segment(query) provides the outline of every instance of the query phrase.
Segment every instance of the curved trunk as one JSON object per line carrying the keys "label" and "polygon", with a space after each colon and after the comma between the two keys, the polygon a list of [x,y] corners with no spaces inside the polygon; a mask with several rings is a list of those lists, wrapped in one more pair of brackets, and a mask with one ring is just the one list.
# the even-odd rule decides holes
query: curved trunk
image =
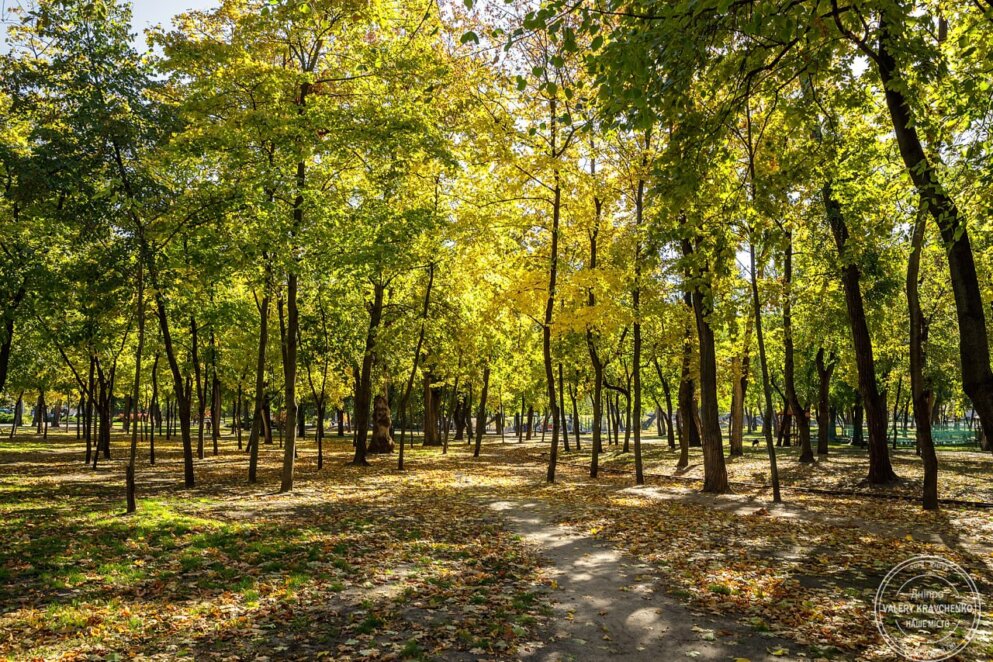
{"label": "curved trunk", "polygon": [[830,183],[825,185],[822,192],[829,222],[842,262],[841,273],[856,359],[859,386],[869,430],[869,464],[868,481],[872,484],[884,484],[894,481],[897,477],[891,466],[887,444],[887,417],[884,401],[877,386],[872,345],[860,285],[860,271],[857,265],[847,261],[846,250],[849,235],[840,204],[834,199]]}
{"label": "curved trunk", "polygon": [[942,185],[935,170],[926,156],[912,117],[910,105],[903,92],[903,86],[894,82],[903,80],[895,59],[888,50],[887,43],[891,31],[885,16],[880,15],[879,46],[876,62],[898,146],[909,175],[920,195],[922,206],[933,216],[945,245],[951,283],[956,307],[963,389],[971,400],[988,438],[993,438],[993,372],[990,365],[990,352],[982,294],[965,218]]}

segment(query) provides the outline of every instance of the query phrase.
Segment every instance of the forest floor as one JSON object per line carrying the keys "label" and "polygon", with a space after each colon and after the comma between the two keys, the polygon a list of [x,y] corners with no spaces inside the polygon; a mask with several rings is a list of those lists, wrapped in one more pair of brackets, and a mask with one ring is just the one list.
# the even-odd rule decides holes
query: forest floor
{"label": "forest floor", "polygon": [[[881,579],[892,566],[916,554],[937,554],[961,564],[986,594],[993,583],[993,510],[949,505],[936,513],[923,513],[914,501],[886,497],[913,494],[920,470],[914,453],[898,451],[894,463],[904,482],[873,493],[832,495],[789,488],[809,486],[843,492],[859,491],[866,460],[864,450],[836,448],[813,468],[798,465],[794,449],[780,449],[785,505],[772,506],[761,455],[746,443],[746,456],[728,463],[736,494],[712,498],[698,493],[700,451],[692,451],[690,470],[671,478],[675,455],[656,439],[645,440],[647,485],[634,487],[627,454],[608,450],[603,462],[619,471],[588,479],[588,450],[563,453],[555,485],[545,484],[546,445],[488,438],[478,460],[465,445],[406,451],[407,472],[396,472],[396,456],[372,457],[372,468],[347,467],[351,445],[334,437],[325,440],[325,467],[318,472],[312,436],[302,441],[293,493],[278,494],[281,450],[264,446],[257,485],[246,484],[247,457],[224,437],[219,454],[196,462],[197,488],[183,489],[179,444],[157,440],[154,468],[143,447],[138,468],[139,512],[124,516],[125,438],[114,437],[113,459],[85,468],[75,435],[51,434],[48,442],[26,435],[0,445],[0,659],[54,658],[375,659],[661,659],[894,659],[873,626],[872,600]],[[991,458],[984,454],[942,450],[941,495],[987,500]],[[989,619],[961,659],[993,657]]]}

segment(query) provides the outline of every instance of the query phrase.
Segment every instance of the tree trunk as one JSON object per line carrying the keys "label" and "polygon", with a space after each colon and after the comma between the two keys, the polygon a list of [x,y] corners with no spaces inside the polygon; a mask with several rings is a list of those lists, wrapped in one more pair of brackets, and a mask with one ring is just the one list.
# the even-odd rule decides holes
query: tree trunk
{"label": "tree trunk", "polygon": [[[637,485],[644,485],[644,475],[641,443],[642,419],[642,405],[641,362],[642,342],[640,318],[640,305],[642,264],[642,246],[641,235],[643,219],[645,180],[639,177],[636,190],[635,207],[636,236],[634,263],[634,282],[632,290],[633,326],[633,352],[632,367],[633,411],[629,416],[629,422],[633,420],[634,430],[635,476]],[[645,151],[650,148],[650,130],[645,130]],[[641,166],[644,170],[647,166],[647,156],[643,153]]]}
{"label": "tree trunk", "polygon": [[221,426],[222,413],[221,396],[221,384],[217,372],[217,351],[215,334],[212,330],[210,335],[211,353],[211,368],[212,372],[211,389],[211,428],[212,450],[214,456],[218,455],[219,449],[219,438]]}
{"label": "tree trunk", "polygon": [[572,406],[573,426],[575,437],[575,445],[577,451],[581,450],[580,443],[580,428],[578,406],[576,394],[576,387],[574,384],[570,384],[570,398]]}
{"label": "tree trunk", "polygon": [[11,299],[9,304],[4,307],[2,317],[3,322],[2,333],[0,337],[0,392],[3,392],[7,378],[15,328],[15,314],[17,309],[27,292],[26,286],[22,284]]}
{"label": "tree trunk", "polygon": [[[548,288],[546,298],[542,334],[542,348],[548,399],[553,426],[548,468],[546,478],[549,483],[554,482],[557,462],[558,448],[559,420],[551,351],[551,327],[556,293],[559,229],[561,206],[561,189],[559,181],[559,173],[556,168],[554,178]],[[550,138],[551,158],[558,158],[556,142],[558,117],[556,109],[556,98],[551,98],[550,103]]]}
{"label": "tree trunk", "polygon": [[[139,261],[137,283],[137,316],[138,336],[135,357],[135,368],[133,388],[130,400],[137,412],[140,393],[142,354],[144,346],[145,316],[144,304],[143,271]],[[139,421],[135,420],[131,433],[130,453],[126,473],[126,512],[131,513],[136,512],[136,480],[135,476]]]}
{"label": "tree trunk", "polygon": [[983,299],[965,218],[940,182],[938,175],[926,156],[912,116],[911,106],[902,90],[903,76],[887,46],[891,29],[886,20],[887,16],[880,15],[878,57],[876,61],[898,146],[909,175],[919,193],[923,207],[933,216],[945,245],[959,329],[960,355],[963,388],[979,416],[986,436],[993,438],[993,372],[990,365],[990,353]]}
{"label": "tree trunk", "polygon": [[826,456],[829,452],[830,430],[832,426],[830,400],[830,380],[836,364],[836,357],[832,351],[825,364],[824,348],[820,347],[816,356],[815,363],[819,379],[818,418],[818,443],[817,454]]}
{"label": "tree trunk", "polygon": [[[696,430],[693,418],[694,387],[690,371],[692,355],[692,325],[687,321],[684,334],[679,388],[677,397],[678,415],[680,423],[679,436],[680,455],[676,467],[683,468],[688,467],[688,454],[692,436]],[[684,293],[684,302],[687,306],[691,306],[691,298],[689,293]]]}
{"label": "tree trunk", "polygon": [[490,373],[490,368],[488,363],[484,366],[483,377],[483,381],[477,413],[477,420],[474,453],[474,457],[480,457],[482,438],[484,434],[486,423],[486,407],[488,392]]}
{"label": "tree trunk", "polygon": [[921,309],[918,290],[920,279],[920,262],[925,233],[924,204],[922,200],[912,236],[912,248],[908,263],[906,286],[910,323],[910,359],[911,391],[918,448],[924,464],[924,474],[922,502],[924,510],[938,510],[937,484],[938,464],[931,431],[931,410],[932,392],[924,373],[926,362],[926,345],[928,333],[928,322]]}
{"label": "tree trunk", "polygon": [[674,451],[676,447],[675,432],[673,424],[673,411],[671,391],[668,381],[663,374],[660,366],[656,357],[654,364],[662,386],[666,403],[666,431],[669,449]]}
{"label": "tree trunk", "polygon": [[792,291],[793,269],[792,265],[793,247],[793,236],[791,231],[787,231],[787,245],[784,257],[784,272],[785,288],[783,305],[784,345],[784,377],[786,398],[794,420],[796,424],[801,452],[798,460],[802,463],[811,463],[815,460],[811,445],[809,421],[805,414],[805,408],[801,406],[796,392],[795,379],[792,316]]}
{"label": "tree trunk", "polygon": [[254,484],[257,480],[257,471],[259,448],[260,442],[264,434],[264,411],[267,385],[265,377],[270,303],[271,273],[271,268],[268,256],[264,254],[266,275],[261,302],[256,298],[257,308],[260,316],[259,339],[256,359],[255,401],[253,411],[253,420],[248,443],[250,453],[248,481]]}
{"label": "tree trunk", "polygon": [[132,411],[134,400],[131,394],[126,394],[124,400],[124,414],[122,424],[122,431],[127,434],[131,428]]}
{"label": "tree trunk", "polygon": [[853,431],[851,441],[851,445],[858,446],[864,446],[865,442],[863,433],[864,407],[859,394],[859,398],[854,407],[852,419]]}
{"label": "tree trunk", "polygon": [[859,387],[869,428],[869,466],[868,481],[872,484],[886,484],[898,479],[890,463],[887,444],[887,413],[876,382],[873,352],[860,285],[860,268],[849,260],[846,251],[849,235],[840,204],[834,199],[830,183],[823,187],[823,196],[828,218],[842,262],[841,273],[856,358]]}
{"label": "tree trunk", "polygon": [[[430,298],[434,277],[434,263],[428,265],[428,282],[426,287],[421,321],[418,338],[415,348],[411,371],[401,400],[400,411],[402,415],[406,410],[415,377],[425,334],[427,320],[429,312]],[[403,432],[401,432],[401,439],[398,457],[398,470],[402,471],[404,458],[403,437]],[[425,409],[428,409],[430,397],[427,393],[431,388],[428,383],[426,390]],[[427,440],[428,429],[425,423],[424,436],[425,445]]]}
{"label": "tree trunk", "polygon": [[742,351],[740,356],[734,357],[734,368],[732,372],[732,402],[729,438],[729,456],[743,456],[744,417],[745,403],[750,365],[750,344],[754,319],[750,314],[747,320]]}
{"label": "tree trunk", "polygon": [[198,328],[195,317],[191,316],[190,321],[192,352],[192,361],[194,368],[194,373],[198,407],[197,411],[198,415],[198,426],[197,459],[204,459],[204,442],[206,399],[205,386],[202,374],[201,366],[198,349]]}
{"label": "tree trunk", "polygon": [[376,396],[373,408],[373,426],[371,438],[367,451],[368,453],[379,454],[391,453],[394,449],[394,442],[391,435],[392,419],[388,399],[381,394]]}
{"label": "tree trunk", "polygon": [[892,416],[893,422],[892,447],[894,451],[897,450],[897,431],[899,407],[901,396],[903,379],[901,374],[898,380],[898,385],[893,405],[893,412]]}
{"label": "tree trunk", "polygon": [[753,314],[763,382],[764,411],[763,418],[763,428],[770,465],[770,473],[773,490],[773,503],[781,503],[781,496],[777,461],[772,429],[773,408],[771,393],[771,381],[769,376],[768,363],[764,340],[761,313],[761,303],[758,286],[758,273],[757,269],[754,242],[750,240],[750,281],[752,294]]}
{"label": "tree trunk", "polygon": [[363,466],[368,465],[366,458],[366,440],[368,433],[371,395],[372,367],[377,336],[382,317],[385,284],[377,281],[374,285],[374,294],[372,303],[368,307],[370,316],[359,380],[359,384],[355,398],[355,452],[352,464]]}
{"label": "tree trunk", "polygon": [[[423,445],[431,447],[441,446],[443,442],[438,432],[438,422],[441,397],[440,390],[432,385],[435,377],[427,372],[424,377],[424,407],[423,430]],[[464,410],[459,410],[457,402],[455,411],[456,425],[456,440],[461,439],[462,434]]]}
{"label": "tree trunk", "polygon": [[43,431],[46,410],[47,406],[45,400],[45,390],[40,390],[36,404],[34,420],[37,435],[41,435]]}
{"label": "tree trunk", "polygon": [[563,444],[563,449],[568,453],[570,449],[569,442],[568,425],[565,404],[565,395],[563,371],[562,361],[558,361],[558,384],[559,408],[561,436]]}
{"label": "tree trunk", "polygon": [[[292,271],[287,276],[286,321],[285,327],[280,313],[281,348],[283,356],[284,388],[284,405],[286,412],[283,465],[282,470],[280,492],[292,491],[294,479],[294,466],[296,454],[296,432],[298,405],[296,395],[297,357],[299,332],[298,289],[298,275]],[[302,189],[304,170],[304,163],[298,163],[297,173],[298,187]],[[302,194],[298,194],[295,203],[295,214],[302,214],[300,207],[303,203]]]}
{"label": "tree trunk", "polygon": [[[719,494],[730,493],[722,445],[722,435],[719,422],[719,411],[717,391],[717,372],[715,341],[713,330],[709,322],[709,317],[712,312],[712,303],[706,299],[700,287],[692,288],[692,301],[699,341],[700,359],[701,431],[704,459],[704,492]],[[688,239],[683,239],[683,251],[685,256],[690,257],[696,252]],[[708,268],[704,267],[699,275],[705,278]]]}
{"label": "tree trunk", "polygon": [[[158,378],[157,376],[160,354],[156,353],[154,358],[151,372],[152,392],[150,407],[151,412],[157,412],[159,408],[158,399]],[[149,464],[155,465],[155,419],[153,418],[149,431]],[[161,433],[161,421],[159,432]]]}
{"label": "tree trunk", "polygon": [[323,441],[325,434],[325,426],[324,428],[326,407],[323,391],[316,407],[317,427],[315,433],[318,449],[318,462],[317,467],[320,471],[323,467]]}

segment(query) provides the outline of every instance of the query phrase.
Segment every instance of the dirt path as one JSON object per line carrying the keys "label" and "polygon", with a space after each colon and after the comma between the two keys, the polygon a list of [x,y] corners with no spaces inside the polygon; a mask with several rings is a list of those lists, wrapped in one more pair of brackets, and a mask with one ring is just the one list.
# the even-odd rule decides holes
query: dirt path
{"label": "dirt path", "polygon": [[543,661],[591,661],[611,658],[648,661],[690,659],[709,660],[782,660],[797,659],[788,642],[751,631],[730,620],[695,614],[673,597],[666,595],[660,580],[649,565],[641,563],[604,543],[557,524],[550,506],[538,501],[496,501],[488,505],[500,513],[509,527],[530,543],[540,548],[549,566],[549,574],[555,582],[550,597],[554,612],[544,642],[522,653],[524,659]]}

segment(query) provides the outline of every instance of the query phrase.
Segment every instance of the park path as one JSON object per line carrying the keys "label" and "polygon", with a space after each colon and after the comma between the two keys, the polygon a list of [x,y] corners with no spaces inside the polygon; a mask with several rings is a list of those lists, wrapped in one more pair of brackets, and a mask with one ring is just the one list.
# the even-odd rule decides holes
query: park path
{"label": "park path", "polygon": [[720,619],[695,613],[665,592],[652,567],[571,528],[556,524],[552,506],[537,500],[505,500],[489,502],[489,507],[499,513],[509,528],[542,552],[552,586],[548,596],[553,613],[542,643],[523,650],[521,658],[543,662],[574,661],[579,662],[613,659],[653,662],[661,660],[796,660],[788,642],[746,629],[730,618]]}

